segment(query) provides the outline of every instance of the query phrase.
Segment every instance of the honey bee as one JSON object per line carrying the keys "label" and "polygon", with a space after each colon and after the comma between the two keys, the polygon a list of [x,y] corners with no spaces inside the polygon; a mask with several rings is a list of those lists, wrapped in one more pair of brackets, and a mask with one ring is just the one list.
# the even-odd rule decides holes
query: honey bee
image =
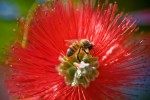
{"label": "honey bee", "polygon": [[86,49],[91,50],[93,47],[94,46],[92,42],[91,44],[87,39],[83,39],[79,41],[75,40],[69,47],[67,51],[67,55],[66,53],[67,57],[68,57],[72,56],[74,53],[78,51],[77,55],[77,59],[79,60],[80,63],[79,55],[81,48],[87,55],[88,53],[86,50]]}

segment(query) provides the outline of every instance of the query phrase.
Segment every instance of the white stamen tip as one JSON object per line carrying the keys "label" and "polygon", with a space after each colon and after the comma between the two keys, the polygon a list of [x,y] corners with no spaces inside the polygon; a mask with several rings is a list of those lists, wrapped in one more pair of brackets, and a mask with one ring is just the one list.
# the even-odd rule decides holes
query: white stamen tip
{"label": "white stamen tip", "polygon": [[89,63],[86,63],[82,61],[79,66],[79,68],[86,68],[84,67],[89,66]]}

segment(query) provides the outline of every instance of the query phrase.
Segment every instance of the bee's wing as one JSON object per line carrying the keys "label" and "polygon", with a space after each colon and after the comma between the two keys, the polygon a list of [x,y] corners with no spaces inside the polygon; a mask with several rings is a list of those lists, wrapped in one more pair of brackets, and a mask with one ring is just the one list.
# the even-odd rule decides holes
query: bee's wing
{"label": "bee's wing", "polygon": [[79,41],[76,39],[72,39],[74,40],[65,40],[66,44],[64,44],[68,47],[74,43]]}

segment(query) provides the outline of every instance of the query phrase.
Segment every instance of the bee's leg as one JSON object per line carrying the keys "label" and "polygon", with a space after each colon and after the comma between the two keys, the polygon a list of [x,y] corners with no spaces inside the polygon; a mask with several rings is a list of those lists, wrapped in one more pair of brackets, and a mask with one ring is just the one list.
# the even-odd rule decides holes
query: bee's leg
{"label": "bee's leg", "polygon": [[79,55],[81,48],[81,46],[78,52],[77,57],[77,58],[80,63],[81,61],[79,57]]}
{"label": "bee's leg", "polygon": [[89,54],[84,48],[83,51],[87,54]]}

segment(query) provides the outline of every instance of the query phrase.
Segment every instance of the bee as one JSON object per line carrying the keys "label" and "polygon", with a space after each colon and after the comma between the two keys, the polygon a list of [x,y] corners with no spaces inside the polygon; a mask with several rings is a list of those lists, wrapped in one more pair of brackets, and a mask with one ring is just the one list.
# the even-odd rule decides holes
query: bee
{"label": "bee", "polygon": [[78,59],[80,63],[81,60],[79,58],[79,54],[81,49],[87,54],[89,53],[86,51],[86,49],[91,50],[93,47],[94,46],[93,43],[89,42],[87,39],[83,39],[79,41],[75,40],[69,47],[66,54],[68,58],[69,57],[72,56],[74,53],[78,51],[77,55],[77,59]]}

